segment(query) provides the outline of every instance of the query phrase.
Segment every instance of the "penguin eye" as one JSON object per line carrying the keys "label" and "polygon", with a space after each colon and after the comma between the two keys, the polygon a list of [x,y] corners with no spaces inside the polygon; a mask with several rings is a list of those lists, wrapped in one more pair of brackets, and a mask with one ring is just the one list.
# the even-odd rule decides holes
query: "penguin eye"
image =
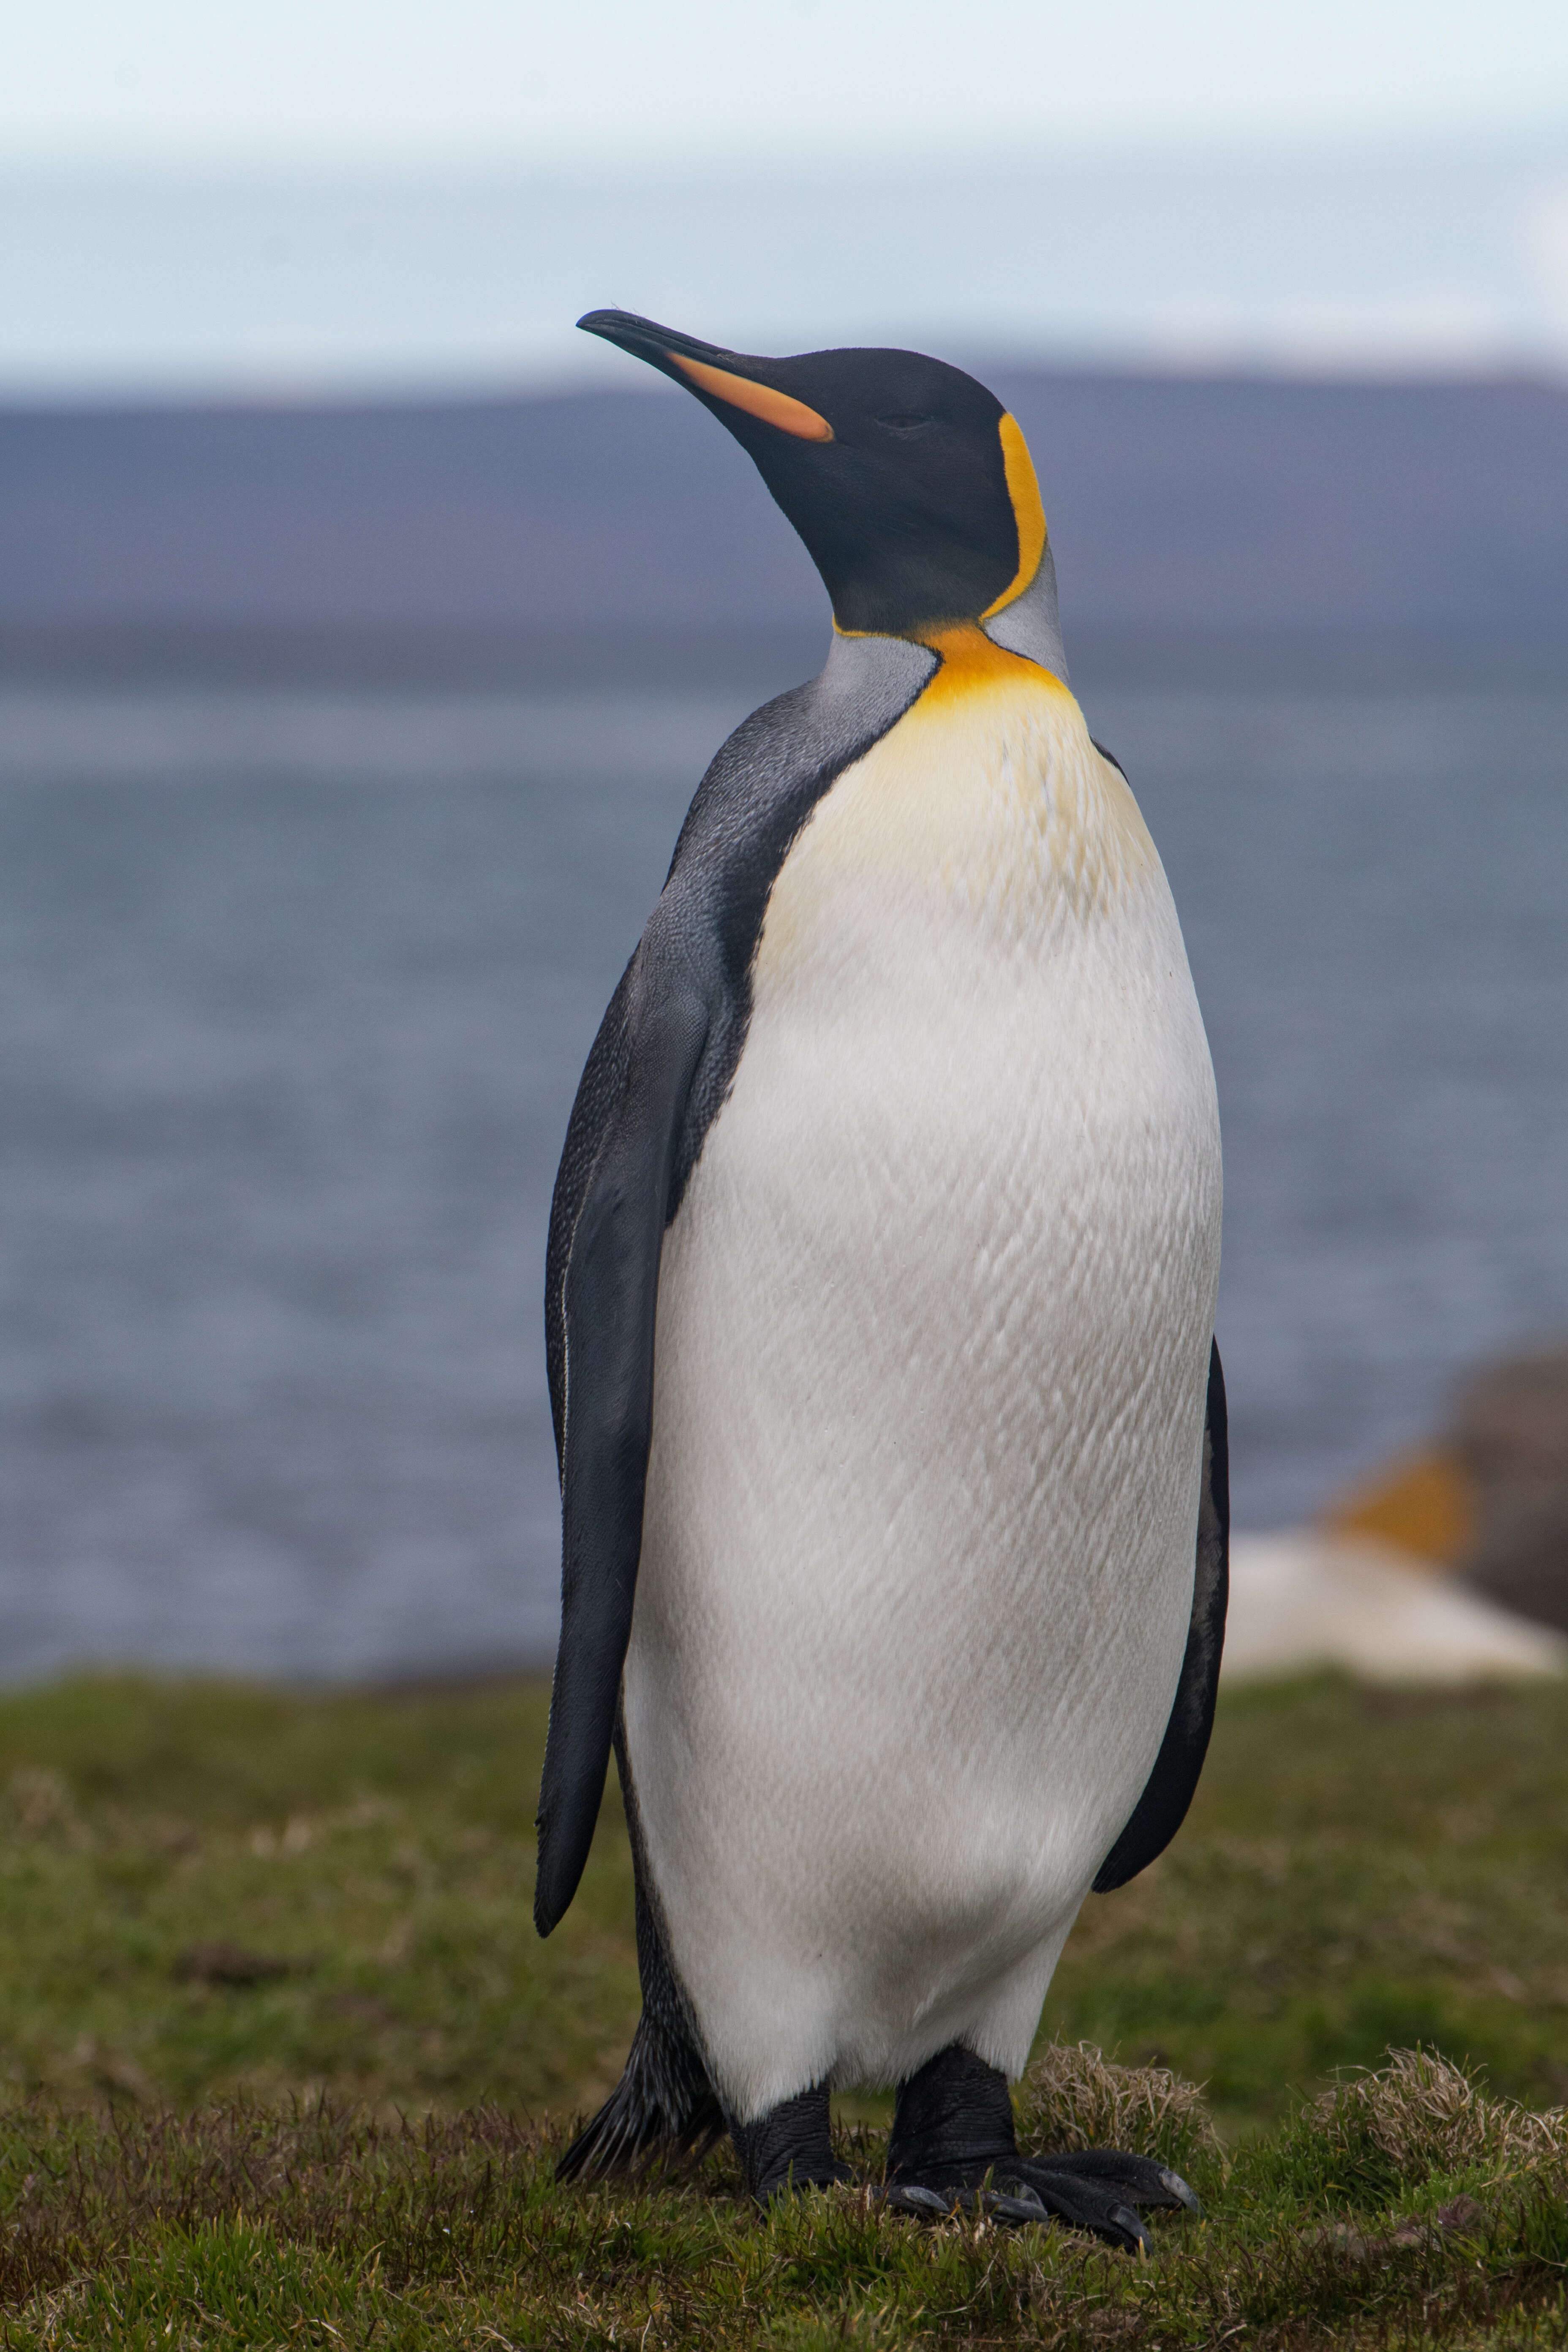
{"label": "penguin eye", "polygon": [[876,421],[884,429],[904,437],[917,434],[937,421],[931,415],[918,413],[897,413],[879,416]]}

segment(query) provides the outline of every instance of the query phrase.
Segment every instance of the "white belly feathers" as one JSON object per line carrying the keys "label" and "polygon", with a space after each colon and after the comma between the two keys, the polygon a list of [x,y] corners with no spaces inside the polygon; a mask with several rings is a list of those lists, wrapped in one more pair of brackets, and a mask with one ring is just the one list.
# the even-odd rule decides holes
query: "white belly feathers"
{"label": "white belly feathers", "polygon": [[1092,748],[1075,701],[1041,671],[1004,656],[967,671],[952,662],[885,739],[837,782],[800,834],[773,887],[756,961],[752,1023],[731,1096],[711,1129],[661,1255],[652,1455],[624,1709],[651,1889],[717,2083],[743,2120],[818,2080],[896,2080],[954,2039],[1015,2074],[1024,2063],[1051,1971],[1089,1884],[1147,1780],[1175,1690],[1190,1610],[1205,1378],[1218,1267],[1221,1165],[1212,1072],[1173,901],[1127,785]]}

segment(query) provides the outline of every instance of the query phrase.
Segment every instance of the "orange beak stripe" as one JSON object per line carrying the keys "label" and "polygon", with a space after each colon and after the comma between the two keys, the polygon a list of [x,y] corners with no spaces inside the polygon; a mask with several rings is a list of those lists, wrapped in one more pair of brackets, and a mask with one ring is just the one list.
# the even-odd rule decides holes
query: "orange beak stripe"
{"label": "orange beak stripe", "polygon": [[801,439],[831,442],[835,436],[827,421],[804,403],[773,389],[676,352],[664,354],[702,392]]}

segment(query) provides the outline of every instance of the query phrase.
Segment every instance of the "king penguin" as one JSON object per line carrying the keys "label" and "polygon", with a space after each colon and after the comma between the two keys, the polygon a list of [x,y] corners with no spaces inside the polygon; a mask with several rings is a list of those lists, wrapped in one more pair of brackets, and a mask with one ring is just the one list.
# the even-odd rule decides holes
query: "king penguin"
{"label": "king penguin", "polygon": [[666,884],[605,1014],[576,1095],[553,1198],[547,1265],[547,1352],[563,1502],[563,1615],[538,1818],[537,1928],[550,1934],[578,1887],[615,1749],[631,1834],[643,2010],[622,2081],[559,2168],[583,2177],[730,2135],[757,2201],[845,2179],[829,2136],[835,2086],[895,2088],[883,2197],[891,2210],[936,2217],[966,2199],[1015,2223],[1058,2218],[1131,2250],[1144,2242],[1138,2208],[1194,2201],[1173,2173],[1115,2149],[1025,2158],[1010,2105],[1061,1948],[1089,1892],[1118,1887],[1162,1852],[1185,1815],[1208,1745],[1223,1636],[1228,1521],[1225,1399],[1214,1328],[1222,1222],[1219,1127],[1210,1057],[1167,878],[1122,772],[1092,740],[1068,684],[1045,512],[1023,433],[989,391],[948,363],[894,349],[746,356],[617,310],[578,322],[686,387],[748,451],[826,585],[835,629],[821,675],[754,712],[716,753],[680,830]]}

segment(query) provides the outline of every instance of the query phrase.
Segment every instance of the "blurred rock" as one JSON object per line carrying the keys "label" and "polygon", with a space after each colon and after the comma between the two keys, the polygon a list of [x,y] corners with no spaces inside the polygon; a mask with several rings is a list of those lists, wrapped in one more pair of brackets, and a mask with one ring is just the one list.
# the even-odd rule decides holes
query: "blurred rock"
{"label": "blurred rock", "polygon": [[1557,1675],[1568,1670],[1568,1639],[1501,1609],[1388,1543],[1308,1529],[1232,1537],[1230,1596],[1222,1672],[1226,1683],[1279,1676],[1332,1664],[1371,1682],[1441,1685]]}
{"label": "blurred rock", "polygon": [[1479,1373],[1459,1391],[1448,1446],[1475,1500],[1477,1532],[1461,1562],[1466,1581],[1474,1591],[1503,1608],[1543,1624],[1568,1630],[1568,1346],[1560,1345],[1497,1361]]}
{"label": "blurred rock", "polygon": [[1327,1535],[1372,1538],[1398,1547],[1401,1551],[1432,1566],[1454,1569],[1475,1549],[1479,1529],[1476,1495],[1468,1474],[1452,1452],[1435,1446],[1398,1456],[1334,1498],[1321,1516],[1321,1525]]}

